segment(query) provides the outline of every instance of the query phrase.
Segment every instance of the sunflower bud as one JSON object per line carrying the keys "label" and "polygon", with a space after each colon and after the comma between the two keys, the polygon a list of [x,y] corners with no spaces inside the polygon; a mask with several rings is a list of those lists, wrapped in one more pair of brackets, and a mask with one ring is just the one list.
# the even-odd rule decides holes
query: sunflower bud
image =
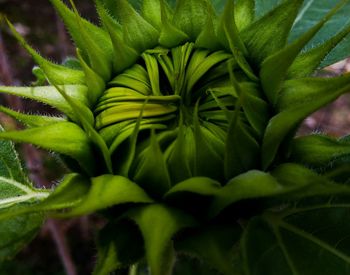
{"label": "sunflower bud", "polygon": [[[176,254],[183,252],[201,257],[210,266],[223,274],[232,275],[237,269],[231,258],[226,255],[237,239],[233,237],[241,231],[230,210],[236,206],[239,210],[243,201],[271,198],[271,204],[262,209],[243,210],[238,214],[239,218],[249,219],[285,199],[293,200],[310,197],[350,193],[350,189],[335,181],[340,174],[328,165],[335,157],[349,154],[348,141],[317,136],[293,139],[296,129],[307,116],[350,90],[350,75],[324,79],[311,76],[325,57],[350,31],[349,26],[321,45],[302,53],[304,47],[345,3],[338,4],[322,20],[291,43],[286,42],[303,1],[285,1],[260,19],[254,19],[254,1],[228,1],[222,13],[218,16],[208,0],[177,0],[174,8],[164,0],[143,0],[139,12],[127,0],[103,1],[96,0],[96,6],[103,26],[98,27],[81,18],[73,3],[72,11],[59,0],[50,0],[64,21],[77,47],[77,57],[81,69],[73,69],[47,61],[31,48],[9,23],[14,35],[33,57],[50,85],[41,87],[0,87],[0,92],[26,97],[51,105],[66,114],[65,119],[50,117],[26,115],[1,107],[0,111],[7,113],[28,125],[28,129],[17,132],[1,132],[0,138],[21,142],[28,142],[63,155],[72,171],[58,188],[44,201],[36,204],[29,211],[54,211],[55,217],[67,217],[99,212],[113,219],[101,232],[99,258],[95,274],[103,274],[138,262],[145,258],[152,275],[170,274]],[[73,190],[77,196],[73,199],[65,194]],[[122,213],[115,210],[119,204],[124,206]],[[276,221],[268,214],[265,222]],[[247,252],[244,256],[248,262],[251,255]],[[221,236],[225,236],[228,243],[223,243]],[[331,176],[323,176],[321,171],[325,171]],[[142,250],[136,240],[144,244]],[[124,250],[131,252],[124,257]]]}

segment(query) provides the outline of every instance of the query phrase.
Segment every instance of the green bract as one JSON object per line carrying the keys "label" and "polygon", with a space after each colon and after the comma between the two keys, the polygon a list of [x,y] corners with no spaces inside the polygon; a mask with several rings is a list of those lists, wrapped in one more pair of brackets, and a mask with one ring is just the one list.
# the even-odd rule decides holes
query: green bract
{"label": "green bract", "polygon": [[[329,78],[318,78],[313,75],[328,54],[350,31],[349,26],[313,49],[303,51],[304,47],[347,1],[341,1],[320,21],[289,44],[287,39],[302,5],[302,0],[285,1],[261,18],[255,18],[254,0],[228,0],[222,13],[217,14],[209,0],[178,0],[174,6],[162,0],[143,0],[140,9],[136,9],[126,0],[94,1],[102,24],[98,27],[81,18],[72,2],[72,10],[59,0],[50,0],[64,21],[77,47],[77,68],[72,68],[47,61],[31,48],[9,23],[13,33],[38,64],[37,75],[44,75],[49,85],[37,87],[0,87],[0,92],[33,99],[51,105],[65,114],[64,118],[22,114],[1,106],[0,110],[27,125],[25,130],[14,132],[0,132],[0,138],[29,143],[61,154],[72,171],[50,195],[28,189],[28,196],[14,205],[9,197],[3,200],[0,192],[0,217],[4,223],[13,216],[41,212],[57,217],[69,217],[97,212],[111,219],[98,238],[99,258],[94,274],[105,274],[138,263],[148,266],[151,275],[182,274],[302,274],[350,274],[350,254],[347,245],[336,245],[346,239],[349,223],[332,232],[332,239],[316,230],[326,225],[336,227],[349,217],[344,209],[349,207],[349,202],[338,197],[350,195],[348,184],[350,144],[349,138],[336,139],[321,135],[293,138],[298,126],[307,116],[350,90],[350,74]],[[185,260],[182,255],[198,258],[205,267],[201,269],[195,260]],[[137,274],[138,266],[133,266],[129,274]],[[308,220],[315,220],[308,228]],[[324,266],[332,262],[332,269]]]}

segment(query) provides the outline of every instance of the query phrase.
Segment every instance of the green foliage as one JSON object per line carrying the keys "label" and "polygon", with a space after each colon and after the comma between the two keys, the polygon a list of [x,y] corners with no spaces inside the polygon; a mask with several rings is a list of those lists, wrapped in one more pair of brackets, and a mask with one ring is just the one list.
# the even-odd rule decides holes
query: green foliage
{"label": "green foliage", "polygon": [[[42,219],[40,212],[58,219],[94,213],[102,214],[109,222],[97,235],[98,260],[93,274],[100,275],[130,268],[129,274],[223,274],[227,275],[274,274],[334,274],[345,275],[349,273],[350,256],[347,234],[349,230],[348,209],[350,193],[349,180],[349,138],[336,139],[319,135],[294,138],[295,132],[306,117],[350,90],[350,74],[325,79],[314,76],[315,70],[333,60],[338,60],[345,55],[333,49],[338,45],[345,45],[350,26],[339,29],[336,25],[344,21],[341,16],[349,5],[346,1],[260,1],[232,0],[223,1],[193,0],[95,1],[102,27],[96,26],[81,17],[71,0],[72,10],[60,0],[50,0],[63,19],[78,49],[74,67],[56,65],[46,60],[33,50],[9,23],[10,30],[41,68],[34,70],[40,84],[46,81],[51,85],[38,87],[0,87],[0,92],[25,97],[46,103],[65,113],[63,118],[24,114],[0,106],[0,110],[27,125],[27,130],[0,133],[0,139],[30,143],[62,155],[72,170],[50,194],[30,187],[17,165],[10,164],[9,159],[17,159],[11,148],[0,171],[0,260],[11,255],[30,238]],[[322,4],[327,5],[324,13],[315,12]],[[18,232],[18,226],[23,226],[27,229]],[[3,150],[10,144],[4,141]]]}
{"label": "green foliage", "polygon": [[[35,202],[43,200],[48,196],[48,192],[34,189],[22,170],[22,168],[16,152],[12,143],[8,141],[0,141],[0,212],[11,212],[12,208],[18,205],[23,204],[29,205]],[[39,213],[28,213],[30,214],[17,215],[5,220],[0,220],[0,265],[1,267],[3,262],[11,258],[29,242],[33,239],[43,222],[43,216]]]}
{"label": "green foliage", "polygon": [[247,274],[347,274],[350,268],[349,245],[348,235],[349,229],[348,217],[349,218],[348,204],[336,199],[311,203],[304,203],[300,202],[289,209],[277,214],[270,212],[265,213],[262,217],[255,218],[250,221],[243,236],[242,243],[242,247],[246,260],[247,258],[245,269]]}

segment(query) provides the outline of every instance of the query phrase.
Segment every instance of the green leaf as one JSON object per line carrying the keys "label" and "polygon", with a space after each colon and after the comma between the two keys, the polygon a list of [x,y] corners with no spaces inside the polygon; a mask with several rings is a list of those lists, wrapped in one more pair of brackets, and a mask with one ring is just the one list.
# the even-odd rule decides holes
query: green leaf
{"label": "green leaf", "polygon": [[121,220],[122,221],[108,223],[99,233],[98,238],[98,260],[93,273],[95,275],[106,275],[115,270],[124,267],[128,267],[132,264],[136,263],[144,254],[143,240],[141,233],[135,224],[129,221]]}
{"label": "green leaf", "polygon": [[[265,15],[270,11],[283,2],[283,0],[255,0],[255,10],[256,8],[255,14],[257,18],[259,18]],[[307,0],[305,1],[309,1],[311,0]]]}
{"label": "green leaf", "polygon": [[198,36],[195,42],[196,47],[198,48],[202,48],[209,49],[215,51],[220,49],[221,48],[221,44],[216,34],[215,24],[214,23],[216,19],[216,16],[209,11],[213,11],[210,9],[208,12],[207,21],[201,32]]}
{"label": "green leaf", "polygon": [[5,208],[0,211],[0,220],[12,218],[20,215],[27,214],[31,214],[41,212],[50,212],[56,210],[62,210],[73,207],[79,203],[85,197],[88,192],[90,184],[89,180],[78,174],[66,174],[64,178],[54,190],[50,193],[41,193],[42,199],[39,195],[37,200],[29,199],[30,205],[27,201],[21,202],[19,197],[18,200],[18,204],[14,205],[10,208]]}
{"label": "green leaf", "polygon": [[[220,188],[220,183],[210,178],[202,177],[192,177],[188,179],[178,183],[171,188],[165,195],[165,198],[172,198],[182,194],[180,193],[192,193],[201,195],[206,196],[211,196],[215,194]],[[181,196],[179,196],[180,198],[181,200]]]}
{"label": "green leaf", "polygon": [[119,73],[124,71],[127,68],[133,64],[135,64],[139,56],[136,50],[129,46],[127,44],[123,39],[122,34],[122,28],[110,15],[105,9],[105,8],[98,4],[97,7],[100,17],[108,32],[114,49],[113,54],[114,58],[113,59],[113,69],[115,73]]}
{"label": "green leaf", "polygon": [[350,146],[349,142],[335,139],[333,138],[321,135],[309,135],[311,136],[300,137],[293,140],[291,144],[291,154],[290,158],[293,160],[315,168],[322,168],[327,166],[335,162],[336,160],[350,155]]}
{"label": "green leaf", "polygon": [[318,174],[300,165],[290,163],[286,163],[277,167],[270,173],[254,170],[249,171],[234,178],[225,186],[218,190],[214,194],[214,199],[211,208],[210,215],[215,216],[225,208],[234,203],[242,200],[268,197],[272,197],[290,199],[294,199],[315,196],[321,196],[335,194],[350,194],[350,188],[341,184],[337,184]]}
{"label": "green leaf", "polygon": [[89,91],[87,95],[88,97],[90,106],[95,106],[98,100],[101,96],[105,89],[105,83],[103,79],[91,68],[89,66],[84,60],[82,57],[79,49],[77,49],[77,55],[83,70],[85,74],[85,81]]}
{"label": "green leaf", "polygon": [[[293,29],[288,40],[292,41],[301,36],[305,31],[307,29],[316,24],[330,10],[342,1],[338,0],[337,1],[331,0],[320,0],[316,1],[306,0],[303,7],[295,22]],[[349,1],[344,1],[345,3],[344,7],[339,10],[333,17],[321,30],[305,48],[305,51],[310,50],[321,45],[322,44],[337,32],[341,31],[349,26],[349,21],[347,16],[350,5]],[[324,67],[335,63],[346,58],[350,50],[349,34],[340,44],[329,53],[323,61],[320,67]]]}
{"label": "green leaf", "polygon": [[286,45],[288,36],[298,12],[298,11],[302,4],[303,0],[296,0],[294,1],[285,1],[266,15],[246,28],[242,34],[242,38],[249,52],[249,61],[256,66],[255,67],[259,68],[261,63],[269,56],[282,48]]}
{"label": "green leaf", "polygon": [[237,267],[233,265],[233,261],[232,248],[240,238],[241,233],[241,229],[238,224],[233,225],[219,226],[209,226],[203,229],[197,229],[187,232],[176,241],[175,245],[177,251],[192,255],[194,254],[207,264],[220,272],[220,274],[230,275],[237,274]]}
{"label": "green leaf", "polygon": [[162,0],[145,0],[143,1],[142,2],[142,17],[152,24],[156,29],[160,30],[162,25],[161,5],[168,4]]}
{"label": "green leaf", "polygon": [[70,208],[80,203],[85,197],[89,190],[90,182],[88,178],[84,178],[82,175],[78,174],[70,173],[72,174],[66,174],[63,179],[47,198],[41,202],[28,208],[32,211],[48,211],[64,209]]}
{"label": "green leaf", "polygon": [[255,1],[253,0],[235,0],[234,11],[234,16],[237,27],[238,30],[241,31],[245,29],[247,27],[254,21],[255,15]]}
{"label": "green leaf", "polygon": [[172,14],[168,13],[166,9],[164,3],[163,5],[164,0],[160,2],[162,26],[159,38],[159,44],[168,48],[172,48],[177,46],[184,42],[189,40],[189,36],[184,32],[180,29],[175,26],[172,21]]}
{"label": "green leaf", "polygon": [[215,10],[216,11],[220,14],[223,10],[225,6],[225,3],[228,1],[224,0],[212,0],[209,2],[211,2],[213,7]]}
{"label": "green leaf", "polygon": [[257,167],[259,152],[259,145],[255,139],[252,135],[249,130],[250,130],[244,122],[241,113],[237,110],[231,120],[227,134],[225,156],[224,164],[225,174],[226,179],[228,180],[237,175],[241,173]]}
{"label": "green leaf", "polygon": [[284,211],[275,213],[267,212],[260,217],[256,217],[250,221],[245,231],[242,241],[242,245],[246,274],[250,274],[263,275],[267,274],[276,275],[284,274],[288,275],[303,274],[327,274],[344,275],[349,273],[350,267],[350,255],[348,234],[350,230],[349,223],[349,205],[348,200],[344,202],[338,202],[334,199],[309,205],[298,204]]}
{"label": "green leaf", "polygon": [[24,124],[28,127],[38,127],[47,125],[59,122],[61,122],[65,121],[65,119],[61,117],[34,115],[24,114],[10,109],[3,106],[0,106],[0,112],[4,113],[10,116],[20,122]]}
{"label": "green leaf", "polygon": [[91,179],[91,187],[85,198],[77,205],[68,212],[56,215],[66,217],[89,214],[94,212],[100,210],[120,204],[129,203],[148,203],[153,202],[144,191],[135,183],[124,177],[121,176],[105,175]]}
{"label": "green leaf", "polygon": [[300,165],[289,163],[279,166],[270,173],[273,175],[279,183],[286,187],[295,187],[295,190],[291,190],[292,192],[285,193],[281,192],[281,197],[282,197],[288,200],[306,198],[308,198],[316,196],[320,197],[321,196],[342,195],[350,195],[350,186],[342,184],[338,184],[330,180],[322,175],[320,175],[313,171]]}
{"label": "green leaf", "polygon": [[344,93],[349,91],[349,79],[350,75],[345,75],[340,77],[330,79],[318,78],[307,78],[291,80],[286,81],[283,88],[277,104],[281,112],[274,116],[270,121],[266,129],[263,141],[262,150],[262,162],[263,170],[270,166],[274,159],[282,142],[286,140],[287,137],[295,131],[298,125],[309,115],[323,106],[331,102]]}
{"label": "green leaf", "polygon": [[[27,178],[24,174],[17,154],[12,143],[8,141],[0,141],[0,209],[5,209],[6,212],[11,212],[11,209],[22,203],[31,203],[40,201],[48,196],[48,192],[34,189]],[[11,258],[29,242],[35,236],[43,222],[43,218],[41,214],[31,214],[27,215],[20,215],[6,219],[0,219],[0,267],[2,262]]]}
{"label": "green leaf", "polygon": [[224,11],[221,18],[218,30],[218,36],[221,42],[226,48],[230,49],[234,57],[241,68],[247,75],[251,80],[256,81],[258,80],[253,71],[253,70],[247,60],[248,54],[248,50],[244,42],[239,34],[236,24],[234,10],[235,12],[233,1],[227,1]]}
{"label": "green leaf", "polygon": [[160,90],[160,80],[158,64],[156,57],[152,55],[145,53],[141,55],[145,62],[146,70],[148,72],[148,76],[151,86],[152,95],[157,96],[162,96],[162,94]]}
{"label": "green leaf", "polygon": [[73,69],[63,66],[55,64],[49,61],[44,58],[33,49],[16,30],[14,26],[8,21],[7,22],[11,31],[15,37],[19,42],[27,51],[44,72],[47,77],[54,82],[59,85],[76,84],[84,84],[85,80],[84,73],[80,70]]}
{"label": "green leaf", "polygon": [[135,11],[131,5],[125,0],[116,0],[116,6],[115,11],[118,20],[121,24],[123,28],[124,39],[130,46],[136,50],[141,53],[147,49],[151,49],[157,45],[159,36],[159,31],[155,28],[149,23],[139,14]]}
{"label": "green leaf", "polygon": [[297,56],[303,48],[328,20],[342,7],[343,3],[339,3],[341,4],[333,8],[321,21],[295,41],[268,57],[264,60],[261,66],[260,75],[262,85],[266,95],[269,100],[272,104],[276,104],[277,98],[279,97],[279,93],[288,72],[288,70]]}
{"label": "green leaf", "polygon": [[[4,93],[14,95],[31,99],[47,104],[61,111],[76,122],[77,118],[75,112],[60,93],[58,92],[56,88],[52,86],[30,87],[12,87],[0,86],[0,93]],[[66,85],[61,88],[70,96],[82,105],[88,106],[89,104],[87,98],[87,87],[82,85]]]}
{"label": "green leaf", "polygon": [[[83,55],[85,60],[89,60],[89,54],[88,50],[86,46],[86,36],[87,36],[94,40],[94,41],[104,54],[102,56],[108,56],[107,61],[111,61],[113,57],[113,51],[112,47],[111,42],[107,33],[102,29],[85,20],[78,15],[78,16],[64,4],[63,4],[61,0],[50,0],[50,1],[57,11],[63,20],[71,35],[77,47],[83,51]],[[87,35],[82,35],[82,28]],[[81,24],[77,24],[77,19],[79,19],[80,23]]]}
{"label": "green leaf", "polygon": [[109,84],[117,87],[107,90],[106,93],[110,91],[116,91],[116,92],[123,87],[129,88],[137,92],[142,95],[147,95],[151,94],[151,86],[150,81],[148,77],[147,71],[140,65],[136,64],[131,67],[131,68],[126,70],[121,74],[120,74],[113,79]]}
{"label": "green leaf", "polygon": [[172,243],[172,239],[175,233],[184,228],[193,226],[196,224],[191,217],[176,209],[174,209],[158,204],[151,204],[151,205],[140,207],[131,211],[126,215],[133,219],[139,227],[144,240],[147,262],[150,268],[151,275],[170,275],[174,259],[174,249]]}
{"label": "green leaf", "polygon": [[[96,41],[96,38],[91,35],[85,25],[83,20],[80,16],[78,11],[73,1],[74,0],[70,0],[74,13],[74,15],[76,18],[76,23],[80,32],[80,36],[81,36],[84,43],[84,47],[82,50],[78,47],[82,52],[85,51],[87,55],[86,62],[90,65],[91,69],[103,79],[106,81],[110,80],[112,72],[112,61],[111,56],[108,52],[104,51],[104,47],[100,43],[100,41]],[[112,44],[108,41],[108,47]]]}
{"label": "green leaf", "polygon": [[94,116],[92,112],[89,108],[72,98],[61,88],[53,83],[53,84],[56,89],[66,101],[72,109],[77,119],[79,124],[81,125],[85,132],[88,139],[92,142],[99,148],[104,160],[106,170],[111,173],[112,171],[112,165],[110,155],[107,146],[104,141],[102,137],[99,135],[94,127]]}
{"label": "green leaf", "polygon": [[165,159],[166,157],[170,177],[172,180],[172,185],[182,181],[189,178],[193,176],[194,163],[195,153],[195,143],[193,130],[189,127],[182,125],[179,129],[177,137],[172,143],[165,151]]}
{"label": "green leaf", "polygon": [[195,41],[198,36],[201,32],[207,21],[208,13],[208,9],[211,8],[207,0],[178,0],[176,2],[175,13],[174,11],[173,22],[174,26],[182,31],[187,34],[192,41]]}
{"label": "green leaf", "polygon": [[0,220],[0,267],[3,261],[9,260],[13,257],[29,243],[37,234],[39,230],[43,223],[43,218],[42,214],[33,213],[35,214],[29,214],[17,216],[6,220]]}
{"label": "green leaf", "polygon": [[0,134],[0,139],[8,139],[17,142],[31,143],[48,150],[52,150],[75,159],[81,166],[87,174],[92,175],[95,169],[95,158],[93,154],[90,141],[84,131],[74,123],[68,122],[59,122],[53,124],[40,127],[32,128],[20,131],[2,132]]}
{"label": "green leaf", "polygon": [[201,176],[224,180],[224,161],[223,157],[225,148],[224,140],[219,138],[212,133],[205,127],[201,125],[199,120],[198,113],[198,105],[197,103],[194,111],[193,126],[194,130],[195,150],[194,172],[194,176]]}
{"label": "green leaf", "polygon": [[311,76],[312,73],[320,66],[322,62],[329,54],[331,50],[339,44],[350,31],[350,26],[339,32],[334,36],[325,42],[320,45],[302,53],[295,59],[293,63],[288,70],[287,78],[298,78]]}
{"label": "green leaf", "polygon": [[240,200],[245,199],[263,197],[272,195],[277,194],[285,190],[283,189],[275,178],[269,174],[256,170],[251,170],[236,177],[229,181],[228,184],[215,193],[215,197],[211,206],[210,216],[215,216],[225,208],[231,204]]}
{"label": "green leaf", "polygon": [[170,179],[165,160],[164,156],[162,152],[159,144],[156,138],[154,130],[152,130],[151,133],[150,144],[141,152],[137,155],[136,162],[135,170],[133,179],[136,182],[148,192],[157,196],[161,196],[168,191],[171,185]]}

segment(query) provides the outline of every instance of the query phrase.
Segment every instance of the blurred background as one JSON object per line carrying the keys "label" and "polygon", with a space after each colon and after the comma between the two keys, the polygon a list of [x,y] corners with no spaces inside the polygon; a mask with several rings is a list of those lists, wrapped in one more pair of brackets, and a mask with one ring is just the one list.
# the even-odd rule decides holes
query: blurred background
{"label": "blurred background", "polygon": [[[91,269],[96,260],[95,256],[96,252],[93,242],[95,231],[105,222],[93,216],[66,221],[48,220],[40,233],[32,243],[12,261],[0,267],[0,274],[5,275],[9,274],[34,275],[48,274],[53,275],[66,274],[71,275],[91,273]],[[0,0],[0,14],[5,15],[15,26],[18,32],[45,57],[60,63],[70,56],[74,56],[75,49],[61,22],[47,0]],[[33,61],[25,51],[20,47],[6,27],[3,24],[0,28],[0,85],[29,85],[36,79],[31,72],[34,65]],[[324,132],[334,136],[341,136],[350,134],[350,95],[345,95],[306,119],[297,134],[302,135],[314,132]],[[18,146],[23,162],[33,182],[39,187],[50,188],[58,182],[65,169],[57,157],[37,149],[29,145]],[[51,113],[55,111],[47,107],[30,101],[7,96],[0,95],[0,103],[25,112]],[[350,71],[350,60],[344,60],[319,72],[322,76],[327,77],[341,74]],[[92,1],[75,0],[82,15],[94,22],[98,22]],[[17,129],[21,127],[8,117],[0,113],[0,124],[7,129]]]}

